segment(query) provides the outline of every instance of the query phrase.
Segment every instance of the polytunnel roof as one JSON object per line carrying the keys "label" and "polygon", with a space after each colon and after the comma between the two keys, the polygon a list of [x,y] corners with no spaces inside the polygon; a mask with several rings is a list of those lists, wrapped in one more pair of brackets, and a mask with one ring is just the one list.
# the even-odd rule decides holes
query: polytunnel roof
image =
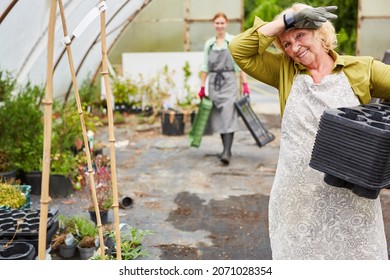
{"label": "polytunnel roof", "polygon": [[[46,69],[48,38],[48,30],[50,7],[50,0],[33,1],[29,0],[0,0],[0,69],[10,71],[21,84],[30,81],[34,84],[44,85],[46,80]],[[85,29],[79,38],[75,38],[71,45],[72,47],[73,61],[79,82],[95,74],[98,70],[102,61],[100,34],[100,16],[96,16]],[[106,0],[106,42],[108,51],[116,41],[126,27],[132,20],[151,0]],[[54,46],[54,55],[53,94],[56,99],[65,98],[71,86],[71,77],[67,53],[63,42],[64,34],[58,4],[57,6]],[[91,10],[99,4],[99,0],[62,0],[66,19],[67,31],[71,34]]]}

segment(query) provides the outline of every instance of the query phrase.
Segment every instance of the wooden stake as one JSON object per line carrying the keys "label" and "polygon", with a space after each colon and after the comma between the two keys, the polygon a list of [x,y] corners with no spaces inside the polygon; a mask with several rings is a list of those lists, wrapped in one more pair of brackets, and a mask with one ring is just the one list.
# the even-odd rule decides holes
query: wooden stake
{"label": "wooden stake", "polygon": [[[107,109],[108,119],[109,133],[110,155],[111,172],[113,193],[113,202],[114,220],[116,236],[116,250],[117,260],[121,260],[121,243],[119,223],[119,212],[118,193],[116,171],[115,141],[113,119],[113,113],[112,104],[111,91],[109,83],[108,68],[108,61],[106,45],[106,22],[105,11],[103,11],[100,16],[101,18],[101,37],[102,59],[102,70],[101,74],[103,75],[106,95]],[[99,0],[99,4],[103,2],[103,0]]]}
{"label": "wooden stake", "polygon": [[49,182],[50,168],[51,146],[52,120],[52,107],[53,99],[52,101],[53,91],[53,65],[54,43],[56,12],[56,0],[50,0],[50,11],[48,31],[48,40],[47,63],[47,72],[45,96],[45,100],[43,101],[44,107],[44,139],[42,171],[40,210],[40,219],[38,241],[38,258],[42,260],[46,259],[47,217],[48,215],[48,206],[51,200],[49,196]]}
{"label": "wooden stake", "polygon": [[[89,184],[91,190],[93,203],[95,211],[99,236],[101,255],[102,259],[105,260],[105,254],[104,243],[103,230],[99,208],[98,204],[94,178],[93,174],[94,174],[91,157],[88,139],[84,117],[78,87],[73,58],[71,47],[70,44],[66,44],[66,49],[67,51],[69,64],[72,78],[72,82],[74,90],[75,99],[77,104],[78,112],[82,129],[82,132],[86,155],[87,159]],[[62,22],[64,37],[68,36],[68,34],[65,16],[62,0],[58,0],[59,6]]]}

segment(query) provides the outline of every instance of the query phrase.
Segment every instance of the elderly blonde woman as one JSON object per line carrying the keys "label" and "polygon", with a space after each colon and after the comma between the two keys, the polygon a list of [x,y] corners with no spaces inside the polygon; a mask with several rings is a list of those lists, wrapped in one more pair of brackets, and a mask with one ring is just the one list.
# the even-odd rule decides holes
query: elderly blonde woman
{"label": "elderly blonde woman", "polygon": [[[271,22],[265,22],[257,18],[253,27],[240,34],[231,41],[229,48],[238,66],[249,75],[278,89],[282,116],[280,154],[269,203],[269,227],[272,255],[273,259],[388,259],[387,248],[380,199],[371,199],[358,196],[348,189],[330,186],[324,182],[324,174],[311,168],[309,164],[312,150],[321,115],[327,108],[350,107],[369,102],[372,97],[389,99],[390,95],[390,67],[370,57],[360,57],[339,55],[334,50],[337,45],[335,30],[330,20],[338,18],[333,12],[337,10],[336,6],[314,8],[303,4],[296,4],[283,12]],[[276,52],[269,48],[273,42],[280,51]]]}

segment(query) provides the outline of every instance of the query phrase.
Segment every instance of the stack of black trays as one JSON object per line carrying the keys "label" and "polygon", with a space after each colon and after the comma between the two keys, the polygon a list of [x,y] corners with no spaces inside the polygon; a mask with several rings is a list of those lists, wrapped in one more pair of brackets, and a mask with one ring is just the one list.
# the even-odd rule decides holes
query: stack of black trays
{"label": "stack of black trays", "polygon": [[275,138],[273,134],[267,131],[267,130],[253,110],[250,104],[250,100],[248,96],[244,96],[239,100],[235,102],[235,106],[239,114],[242,118],[245,124],[259,147],[261,147],[274,140]]}
{"label": "stack of black trays", "polygon": [[[7,243],[12,243],[25,242],[33,245],[35,249],[35,253],[34,258],[38,255],[38,241],[40,214],[40,210],[29,210],[7,209],[0,209],[0,250],[2,250]],[[59,226],[58,217],[58,210],[54,209],[49,209],[48,213],[47,224],[46,245],[46,249],[49,248],[51,241]]]}
{"label": "stack of black trays", "polygon": [[378,197],[381,189],[390,187],[390,103],[379,103],[377,104],[368,104],[355,107],[348,107],[326,110],[321,117],[319,127],[313,148],[310,164],[311,167],[325,173],[325,182],[333,186],[349,188],[359,196],[374,199]]}

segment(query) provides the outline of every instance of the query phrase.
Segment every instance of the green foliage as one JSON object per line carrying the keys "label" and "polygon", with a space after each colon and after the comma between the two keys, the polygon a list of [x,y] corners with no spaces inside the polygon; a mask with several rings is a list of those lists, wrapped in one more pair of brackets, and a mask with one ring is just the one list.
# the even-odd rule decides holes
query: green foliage
{"label": "green foliage", "polygon": [[97,227],[94,222],[93,222],[84,216],[80,215],[74,215],[69,218],[69,223],[71,223],[70,231],[76,239],[78,243],[79,246],[84,248],[93,247],[95,246],[95,239],[98,234],[98,230]]}
{"label": "green foliage", "polygon": [[18,168],[27,171],[40,170],[41,166],[41,160],[43,153],[43,113],[42,100],[44,93],[44,88],[37,86],[33,86],[28,82],[24,87],[19,85],[11,86],[7,89],[13,88],[13,91],[4,92],[3,97],[4,104],[0,109],[0,146],[7,157],[13,168]]}
{"label": "green foliage", "polygon": [[66,176],[70,176],[74,171],[76,169],[77,169],[78,164],[76,158],[72,153],[71,151],[65,151],[62,153],[52,153],[50,167],[51,173],[54,174]]}
{"label": "green foliage", "polygon": [[12,93],[16,86],[17,82],[16,80],[9,71],[3,70],[0,69],[0,101],[4,101],[4,96],[10,94],[8,93]]}
{"label": "green foliage", "polygon": [[27,198],[26,197],[18,186],[10,185],[6,183],[0,183],[0,207],[9,207],[15,209],[17,209],[21,207],[27,202]]}
{"label": "green foliage", "polygon": [[296,2],[301,2],[315,7],[324,6],[338,6],[338,12],[337,10],[338,19],[332,23],[334,23],[336,31],[339,35],[339,46],[337,49],[338,53],[353,55],[356,51],[356,38],[357,22],[358,0],[308,0],[304,1],[286,0],[245,0],[244,5],[244,15],[245,19],[244,24],[244,29],[250,28],[253,24],[254,18],[256,15],[266,21],[270,21],[278,14]]}
{"label": "green foliage", "polygon": [[142,99],[142,95],[141,95],[137,84],[131,78],[117,77],[113,79],[113,85],[112,83],[114,100],[116,104],[122,104],[135,105],[140,106],[141,104]]}
{"label": "green foliage", "polygon": [[[126,231],[121,230],[121,254],[122,260],[133,260],[139,257],[143,257],[148,256],[148,252],[142,248],[142,242],[146,236],[154,234],[154,232],[150,230],[144,230],[134,227],[128,226],[130,227],[126,227]],[[109,231],[108,233],[109,237],[115,240],[115,231]]]}
{"label": "green foliage", "polygon": [[81,84],[78,89],[80,97],[82,103],[86,105],[95,105],[100,104],[100,97],[99,92],[96,86],[97,85],[92,84],[90,80],[86,78]]}

